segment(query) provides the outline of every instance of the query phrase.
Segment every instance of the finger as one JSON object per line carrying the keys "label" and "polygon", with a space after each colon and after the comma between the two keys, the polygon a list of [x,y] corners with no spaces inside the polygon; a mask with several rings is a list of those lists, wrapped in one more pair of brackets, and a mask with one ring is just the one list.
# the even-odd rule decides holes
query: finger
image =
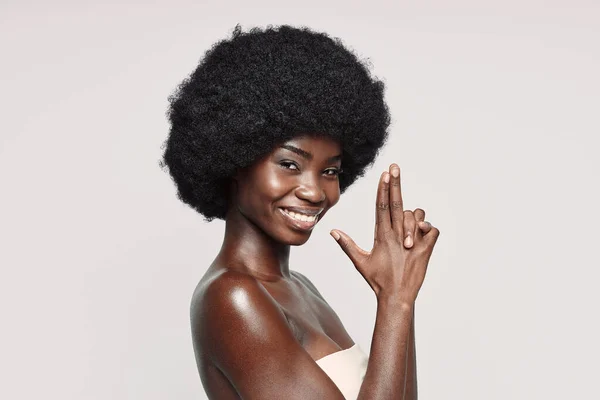
{"label": "finger", "polygon": [[429,246],[431,246],[435,245],[440,234],[440,232],[436,227],[432,227],[427,235],[425,235],[423,239],[427,242]]}
{"label": "finger", "polygon": [[416,226],[416,221],[413,212],[409,210],[406,210],[403,212],[404,216],[404,235],[403,240],[405,248],[410,248],[414,245],[414,241]]}
{"label": "finger", "polygon": [[370,253],[359,247],[350,236],[339,230],[335,229],[335,230],[330,231],[330,233],[338,243],[339,245],[346,254],[357,268],[362,268],[362,264],[366,257],[370,256]]}
{"label": "finger", "polygon": [[384,237],[391,229],[391,223],[389,209],[389,184],[390,176],[387,171],[381,174],[378,189],[376,203],[376,224],[375,233],[376,235],[375,240],[386,238]]}
{"label": "finger", "polygon": [[425,217],[425,212],[423,209],[417,208],[416,208],[413,213],[417,222],[420,221],[424,221]]}
{"label": "finger", "polygon": [[403,230],[404,226],[404,221],[403,202],[401,190],[401,185],[400,168],[396,163],[390,165],[390,172],[391,176],[390,183],[390,199],[392,227],[398,236],[400,238],[404,238],[404,234]]}
{"label": "finger", "polygon": [[433,227],[428,221],[420,221],[416,224],[418,224],[419,229],[422,233],[422,235],[426,235],[429,231],[430,232]]}
{"label": "finger", "polygon": [[415,240],[417,240],[421,238],[424,233],[423,233],[421,228],[422,224],[419,224],[424,221],[425,217],[425,213],[424,209],[416,208],[413,213],[415,217],[417,228],[415,231]]}

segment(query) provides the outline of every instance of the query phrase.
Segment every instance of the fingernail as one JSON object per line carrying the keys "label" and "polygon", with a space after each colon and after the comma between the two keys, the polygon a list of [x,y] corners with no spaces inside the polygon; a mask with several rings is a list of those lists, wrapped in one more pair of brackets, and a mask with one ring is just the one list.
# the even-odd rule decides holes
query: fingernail
{"label": "fingernail", "polygon": [[397,167],[393,167],[392,172],[393,177],[396,178],[399,176],[399,169]]}
{"label": "fingernail", "polygon": [[412,246],[413,242],[413,241],[411,236],[407,236],[405,240],[405,246]]}
{"label": "fingernail", "polygon": [[386,172],[384,176],[384,181],[385,183],[389,183],[389,179],[390,179],[389,173]]}
{"label": "fingernail", "polygon": [[340,239],[340,234],[335,231],[331,231],[330,233],[333,238],[337,241]]}

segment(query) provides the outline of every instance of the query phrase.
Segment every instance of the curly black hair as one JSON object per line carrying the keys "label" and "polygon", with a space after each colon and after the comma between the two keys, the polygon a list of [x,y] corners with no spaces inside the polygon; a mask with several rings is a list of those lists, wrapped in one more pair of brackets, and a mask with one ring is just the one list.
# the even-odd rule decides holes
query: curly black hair
{"label": "curly black hair", "polygon": [[239,24],[233,30],[231,39],[216,42],[206,53],[193,73],[183,81],[169,98],[170,106],[167,113],[171,126],[169,135],[163,146],[165,150],[159,164],[162,169],[166,166],[178,190],[177,197],[204,216],[207,223],[216,218],[224,220],[227,211],[229,182],[237,169],[249,166],[272,151],[276,145],[299,135],[308,133],[326,135],[340,142],[342,149],[342,172],[339,177],[340,193],[344,192],[374,161],[387,139],[390,122],[389,110],[384,100],[384,83],[371,76],[367,63],[362,61],[338,39],[305,27],[268,26],[264,29],[253,28],[244,34]]}

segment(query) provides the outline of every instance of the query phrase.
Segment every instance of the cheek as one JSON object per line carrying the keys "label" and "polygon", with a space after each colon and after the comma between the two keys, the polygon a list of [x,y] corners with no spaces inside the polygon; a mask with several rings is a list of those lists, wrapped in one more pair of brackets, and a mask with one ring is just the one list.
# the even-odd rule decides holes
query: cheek
{"label": "cheek", "polygon": [[276,196],[281,193],[285,191],[286,183],[286,179],[275,171],[272,170],[267,173],[263,175],[260,181],[263,188],[264,192],[269,193],[271,197]]}
{"label": "cheek", "polygon": [[272,203],[284,197],[289,189],[289,182],[275,170],[266,168],[261,171],[260,176],[256,176],[252,179],[255,184],[250,187],[255,209],[261,209],[266,214],[270,213]]}
{"label": "cheek", "polygon": [[329,201],[329,207],[333,207],[339,201],[340,197],[340,193],[339,184],[335,184],[337,185],[333,186],[327,190],[327,197]]}

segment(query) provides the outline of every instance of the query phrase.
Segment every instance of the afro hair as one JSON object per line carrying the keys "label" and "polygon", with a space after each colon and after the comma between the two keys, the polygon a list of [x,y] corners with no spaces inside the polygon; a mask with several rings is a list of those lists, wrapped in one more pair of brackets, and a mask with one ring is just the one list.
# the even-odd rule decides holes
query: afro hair
{"label": "afro hair", "polygon": [[340,194],[344,192],[374,161],[387,139],[390,122],[389,110],[384,100],[384,83],[371,76],[367,63],[362,61],[337,38],[302,27],[298,28],[285,25],[277,27],[253,28],[244,34],[238,24],[233,31],[231,39],[219,41],[207,51],[192,74],[183,81],[169,98],[168,118],[170,122],[170,133],[163,146],[164,153],[159,163],[162,169],[166,166],[177,188],[178,198],[204,216],[207,223],[216,218],[224,220],[227,211],[229,183],[236,170],[247,167],[273,150],[278,144],[307,133],[325,135],[338,141],[342,148],[342,172],[339,176]]}

